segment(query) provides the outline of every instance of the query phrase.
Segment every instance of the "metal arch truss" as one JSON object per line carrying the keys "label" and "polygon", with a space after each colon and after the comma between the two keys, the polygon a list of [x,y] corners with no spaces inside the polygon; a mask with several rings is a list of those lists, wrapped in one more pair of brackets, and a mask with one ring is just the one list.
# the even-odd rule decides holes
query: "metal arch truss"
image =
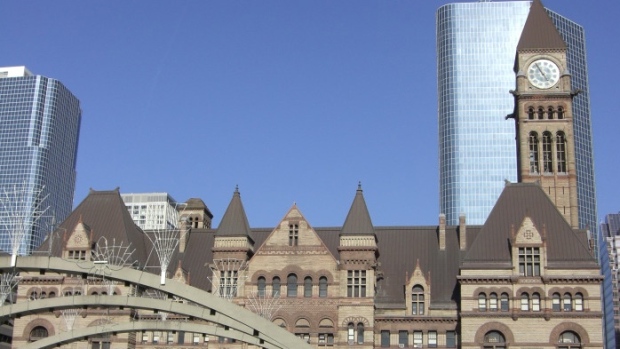
{"label": "metal arch truss", "polygon": [[[171,299],[161,300],[127,296],[96,295],[92,296],[57,297],[13,304],[0,307],[0,319],[38,313],[45,311],[79,307],[121,307],[131,309],[141,309],[165,311],[209,322],[210,324],[182,321],[134,321],[127,323],[96,326],[59,333],[32,343],[23,348],[38,348],[53,347],[103,333],[115,333],[156,330],[183,331],[228,337],[264,348],[275,349],[309,349],[313,347],[293,334],[254,313],[204,291],[176,281],[168,279],[165,285],[161,285],[159,275],[129,268],[122,268],[110,272],[107,278],[148,288],[158,289],[169,294],[170,298],[175,297],[184,299],[195,305],[175,302]],[[87,274],[89,269],[70,261],[56,257],[36,256],[19,256],[15,268],[11,267],[10,256],[1,256],[0,261],[1,273],[19,271],[39,271],[43,273],[56,273]]]}

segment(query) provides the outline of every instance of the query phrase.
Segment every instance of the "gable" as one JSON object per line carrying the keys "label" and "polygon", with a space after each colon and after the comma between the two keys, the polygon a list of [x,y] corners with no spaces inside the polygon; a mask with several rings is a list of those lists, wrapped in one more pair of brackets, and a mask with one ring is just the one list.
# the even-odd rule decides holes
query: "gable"
{"label": "gable", "polygon": [[296,205],[293,205],[284,217],[255,252],[254,256],[251,258],[250,263],[255,262],[259,265],[263,256],[271,258],[278,256],[283,256],[285,260],[276,261],[275,259],[271,259],[273,263],[283,265],[286,263],[299,264],[304,258],[308,258],[308,267],[313,264],[312,258],[321,258],[322,262],[329,263],[334,269],[336,266],[336,259],[314,229],[310,225]]}

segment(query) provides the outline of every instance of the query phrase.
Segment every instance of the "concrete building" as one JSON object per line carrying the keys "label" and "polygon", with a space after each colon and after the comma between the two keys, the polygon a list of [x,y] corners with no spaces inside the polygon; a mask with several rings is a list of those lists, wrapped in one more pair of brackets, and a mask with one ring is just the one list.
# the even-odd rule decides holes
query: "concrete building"
{"label": "concrete building", "polygon": [[171,229],[176,228],[179,221],[179,217],[177,209],[177,203],[168,193],[129,193],[125,194],[120,194],[134,222],[143,230],[164,229]]}
{"label": "concrete building", "polygon": [[0,195],[2,199],[2,207],[0,211],[0,249],[7,251],[17,249],[19,254],[28,254],[40,245],[45,235],[52,231],[54,221],[59,222],[65,219],[72,209],[76,175],[76,159],[81,118],[80,102],[59,80],[33,74],[23,66],[0,68]]}

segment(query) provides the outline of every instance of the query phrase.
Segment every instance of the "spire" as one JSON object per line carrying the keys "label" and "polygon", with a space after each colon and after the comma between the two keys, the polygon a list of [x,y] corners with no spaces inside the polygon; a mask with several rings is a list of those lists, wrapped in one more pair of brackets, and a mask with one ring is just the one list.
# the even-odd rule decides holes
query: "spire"
{"label": "spire", "polygon": [[242,204],[239,191],[237,186],[233,195],[233,197],[219,225],[215,234],[217,236],[246,236],[252,241],[249,223]]}
{"label": "spire", "polygon": [[540,0],[534,0],[532,4],[517,47],[517,51],[527,50],[548,49],[566,49],[566,44],[543,6]]}
{"label": "spire", "polygon": [[362,188],[360,182],[354,199],[341,232],[340,235],[375,235],[375,233],[367,207],[364,198]]}

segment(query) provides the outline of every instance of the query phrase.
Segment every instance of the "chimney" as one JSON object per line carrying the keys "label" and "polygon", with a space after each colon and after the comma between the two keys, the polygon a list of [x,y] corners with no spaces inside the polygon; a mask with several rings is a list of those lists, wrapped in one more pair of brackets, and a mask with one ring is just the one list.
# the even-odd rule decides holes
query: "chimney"
{"label": "chimney", "polygon": [[466,218],[465,214],[461,213],[459,216],[459,238],[460,250],[463,250],[462,251],[467,249],[466,232]]}
{"label": "chimney", "polygon": [[446,217],[443,213],[439,215],[439,247],[440,251],[444,251],[446,247],[445,235],[446,231]]}
{"label": "chimney", "polygon": [[180,228],[179,247],[179,251],[180,253],[184,253],[189,235],[190,231],[190,226],[188,222],[188,220],[186,216],[185,216],[181,218],[180,223]]}

